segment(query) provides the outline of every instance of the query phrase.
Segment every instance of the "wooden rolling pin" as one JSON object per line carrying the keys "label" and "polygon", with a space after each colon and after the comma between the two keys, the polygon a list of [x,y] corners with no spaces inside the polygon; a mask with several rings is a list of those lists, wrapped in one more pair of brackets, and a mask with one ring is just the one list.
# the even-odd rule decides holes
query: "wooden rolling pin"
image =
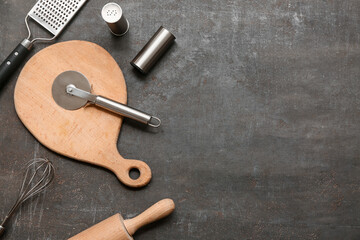
{"label": "wooden rolling pin", "polygon": [[163,199],[152,206],[139,215],[131,219],[123,220],[123,217],[118,213],[99,223],[93,226],[71,238],[68,240],[133,240],[132,235],[140,228],[148,224],[163,218],[167,216],[172,213],[175,208],[174,200],[168,199]]}

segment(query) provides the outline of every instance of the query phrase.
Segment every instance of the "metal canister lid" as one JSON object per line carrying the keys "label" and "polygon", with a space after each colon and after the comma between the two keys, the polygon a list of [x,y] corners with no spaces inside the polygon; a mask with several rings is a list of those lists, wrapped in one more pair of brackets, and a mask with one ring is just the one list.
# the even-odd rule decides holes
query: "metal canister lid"
{"label": "metal canister lid", "polygon": [[161,26],[158,30],[147,43],[137,55],[131,62],[131,65],[143,73],[147,73],[172,44],[176,38],[170,31]]}
{"label": "metal canister lid", "polygon": [[128,32],[129,26],[128,20],[125,17],[123,13],[122,9],[117,3],[111,2],[105,5],[102,9],[102,17],[107,24],[113,34],[117,36],[122,36]]}

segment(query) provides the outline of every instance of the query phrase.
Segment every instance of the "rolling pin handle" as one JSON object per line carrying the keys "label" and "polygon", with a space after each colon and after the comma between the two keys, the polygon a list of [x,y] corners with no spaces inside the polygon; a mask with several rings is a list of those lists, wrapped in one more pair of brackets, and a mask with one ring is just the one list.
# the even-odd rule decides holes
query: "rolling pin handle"
{"label": "rolling pin handle", "polygon": [[131,219],[128,219],[124,221],[125,228],[126,228],[128,232],[131,236],[140,228],[146,225],[161,219],[171,214],[175,208],[174,200],[170,199],[164,199],[156,203],[139,215]]}
{"label": "rolling pin handle", "polygon": [[132,235],[140,228],[145,225],[151,223],[167,216],[172,213],[175,208],[174,200],[168,199],[163,199],[152,206],[139,215],[134,218],[123,221],[122,216],[118,213],[112,216],[93,226],[71,238],[68,240],[105,240],[127,240],[132,239]]}

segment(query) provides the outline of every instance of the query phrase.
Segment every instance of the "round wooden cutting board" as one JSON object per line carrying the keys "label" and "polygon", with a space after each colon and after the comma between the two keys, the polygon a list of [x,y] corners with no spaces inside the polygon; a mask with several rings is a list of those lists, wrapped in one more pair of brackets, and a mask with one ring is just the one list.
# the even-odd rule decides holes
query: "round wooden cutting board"
{"label": "round wooden cutting board", "polygon": [[[115,100],[126,105],[127,99],[126,85],[122,72],[116,62],[106,50],[93,43],[82,41],[69,41],[55,44],[40,51],[27,62],[20,74],[16,84],[14,97],[16,110],[19,117],[28,130],[34,135],[36,139],[51,150],[68,157],[104,167],[114,172],[122,183],[131,187],[140,187],[145,185],[151,180],[151,171],[147,164],[141,161],[124,159],[117,150],[117,141],[122,122],[122,117],[93,106],[89,106],[73,111],[66,110],[57,105],[53,99],[51,90],[54,79],[62,72],[72,70],[80,72],[86,76],[92,86],[92,92]],[[129,175],[130,169],[138,169],[140,173],[139,179],[134,180]]]}

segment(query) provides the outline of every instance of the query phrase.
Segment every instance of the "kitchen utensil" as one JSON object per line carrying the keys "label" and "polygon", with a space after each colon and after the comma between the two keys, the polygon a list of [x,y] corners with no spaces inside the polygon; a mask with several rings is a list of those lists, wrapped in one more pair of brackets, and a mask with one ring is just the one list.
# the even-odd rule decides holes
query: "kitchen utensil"
{"label": "kitchen utensil", "polygon": [[[4,61],[0,66],[0,88],[2,88],[6,83],[11,74],[17,69],[29,53],[34,43],[38,41],[47,42],[51,41],[57,37],[84,4],[88,0],[38,0],[37,2],[25,17],[25,22],[28,32],[28,37],[21,42]],[[29,18],[32,19],[53,35],[51,38],[34,38],[31,40],[32,33],[28,23]]]}
{"label": "kitchen utensil", "polygon": [[28,163],[25,173],[24,177],[18,197],[17,201],[15,203],[3,221],[0,226],[0,237],[4,232],[5,228],[4,227],[10,218],[12,216],[22,203],[45,190],[50,184],[54,178],[54,168],[52,164],[49,160],[41,158],[35,158]]}
{"label": "kitchen utensil", "polygon": [[[102,94],[122,104],[126,104],[127,100],[126,84],[122,73],[117,63],[105,49],[93,43],[82,41],[68,41],[52,45],[40,51],[27,62],[20,74],[17,81],[14,94],[14,101],[17,114],[28,130],[45,146],[58,153],[71,158],[104,167],[115,173],[119,180],[128,186],[135,187],[145,186],[151,180],[151,171],[148,165],[142,161],[125,159],[118,153],[117,144],[123,117],[90,105],[90,106],[73,111],[66,110],[58,105],[52,97],[52,85],[56,77],[63,72],[70,70],[78,71],[85,75],[92,86],[92,92]],[[139,178],[133,179],[128,175],[131,169],[138,169],[140,174]],[[140,138],[136,143],[140,148],[143,144]]]}
{"label": "kitchen utensil", "polygon": [[71,238],[68,240],[89,240],[87,239],[96,240],[129,240],[133,239],[132,236],[138,229],[150,223],[154,222],[167,216],[172,213],[175,208],[174,200],[168,199],[163,199],[155,204],[145,211],[136,217],[131,219],[123,220],[123,217],[119,213],[95,225]]}
{"label": "kitchen utensil", "polygon": [[174,35],[168,30],[161,26],[158,30],[142,49],[137,55],[131,62],[131,65],[143,73],[146,74],[152,67],[160,58],[173,43],[176,39]]}
{"label": "kitchen utensil", "polygon": [[[78,72],[74,71],[66,71],[57,76],[53,83],[52,90],[52,95],[54,99],[57,104],[65,109],[70,110],[76,110],[83,107],[88,103],[104,108],[118,114],[135,120],[153,127],[159,127],[161,123],[160,119],[125,105],[101,96],[91,94],[91,86],[89,82],[86,77],[82,74]],[[152,122],[156,122],[155,124]]]}
{"label": "kitchen utensil", "polygon": [[118,4],[111,2],[112,3],[108,3],[102,8],[102,12],[101,12],[103,20],[106,22],[111,32],[112,33],[116,36],[121,36],[125,35],[128,31],[129,27],[129,23],[127,19],[125,17],[123,13],[122,9]]}

